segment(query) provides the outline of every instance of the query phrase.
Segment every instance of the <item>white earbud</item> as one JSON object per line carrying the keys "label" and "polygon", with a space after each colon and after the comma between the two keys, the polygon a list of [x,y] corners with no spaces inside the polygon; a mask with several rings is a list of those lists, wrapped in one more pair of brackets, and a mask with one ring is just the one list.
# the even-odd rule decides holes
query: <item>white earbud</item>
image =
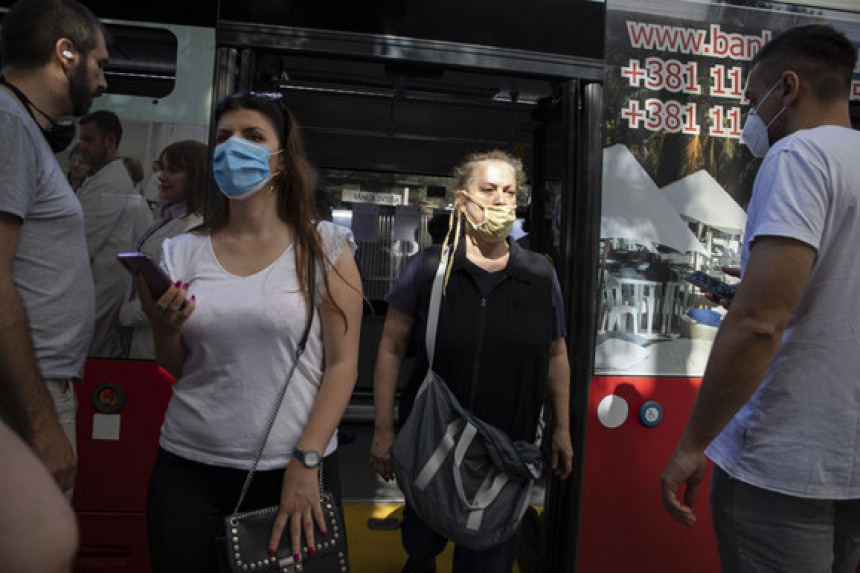
{"label": "white earbud", "polygon": [[63,56],[64,57],[69,60],[73,59],[74,56],[70,50],[65,50],[61,52]]}

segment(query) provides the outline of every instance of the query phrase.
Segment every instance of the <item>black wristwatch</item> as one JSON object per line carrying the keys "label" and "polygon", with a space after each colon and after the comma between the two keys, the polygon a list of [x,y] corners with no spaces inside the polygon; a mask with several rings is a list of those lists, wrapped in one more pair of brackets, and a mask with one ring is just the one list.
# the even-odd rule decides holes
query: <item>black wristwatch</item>
{"label": "black wristwatch", "polygon": [[293,449],[293,456],[299,459],[305,467],[310,469],[318,467],[322,460],[320,453],[314,450],[307,450],[305,451],[297,449]]}

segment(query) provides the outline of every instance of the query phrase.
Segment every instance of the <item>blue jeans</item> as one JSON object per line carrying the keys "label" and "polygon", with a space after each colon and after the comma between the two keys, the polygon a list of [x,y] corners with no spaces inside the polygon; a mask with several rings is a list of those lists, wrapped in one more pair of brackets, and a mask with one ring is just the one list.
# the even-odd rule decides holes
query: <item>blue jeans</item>
{"label": "blue jeans", "polygon": [[713,524],[716,534],[723,573],[758,573],[762,572],[785,573],[854,573],[860,556],[860,500],[829,500],[795,497],[756,487],[734,479],[715,464],[712,477],[710,499]]}
{"label": "blue jeans", "polygon": [[[435,571],[435,557],[444,550],[448,540],[425,525],[406,505],[401,524],[401,536],[403,546],[409,556],[411,571],[418,573],[429,573]],[[457,544],[454,549],[452,573],[510,573],[517,555],[519,532],[513,537],[498,545],[482,551],[476,551]]]}

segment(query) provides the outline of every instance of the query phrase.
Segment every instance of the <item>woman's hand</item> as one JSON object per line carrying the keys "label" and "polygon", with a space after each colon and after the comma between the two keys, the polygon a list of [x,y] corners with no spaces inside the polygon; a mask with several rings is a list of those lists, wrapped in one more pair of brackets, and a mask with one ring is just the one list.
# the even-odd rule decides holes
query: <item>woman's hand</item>
{"label": "woman's hand", "polygon": [[139,297],[142,309],[149,318],[153,328],[162,332],[178,332],[183,324],[193,313],[196,303],[194,296],[186,300],[188,285],[177,280],[157,301],[153,300],[148,286],[142,274],[137,273],[135,278],[137,282]]}
{"label": "woman's hand", "polygon": [[393,469],[390,451],[395,439],[395,434],[393,430],[379,430],[377,429],[374,434],[370,451],[370,462],[374,470],[386,481],[394,479]]}
{"label": "woman's hand", "polygon": [[554,473],[563,480],[568,478],[572,471],[572,466],[573,450],[569,430],[565,429],[553,431],[551,449],[551,463]]}
{"label": "woman's hand", "polygon": [[313,554],[315,550],[314,543],[314,522],[324,536],[328,534],[320,502],[319,479],[319,468],[310,469],[303,466],[299,461],[293,460],[287,467],[284,473],[279,510],[272,531],[269,543],[269,554],[274,555],[283,534],[288,525],[293,556],[296,561],[300,561],[303,535],[307,542],[308,553]]}

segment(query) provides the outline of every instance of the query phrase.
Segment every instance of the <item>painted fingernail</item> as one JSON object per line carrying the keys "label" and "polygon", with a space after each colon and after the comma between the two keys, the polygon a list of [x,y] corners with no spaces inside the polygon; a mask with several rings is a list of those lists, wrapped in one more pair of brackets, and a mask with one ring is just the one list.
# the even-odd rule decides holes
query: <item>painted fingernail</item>
{"label": "painted fingernail", "polygon": [[182,283],[180,280],[177,280],[174,284],[177,288],[181,287]]}
{"label": "painted fingernail", "polygon": [[293,556],[295,562],[297,562],[300,560],[300,556],[299,553],[294,553]]}
{"label": "painted fingernail", "polygon": [[321,533],[323,537],[326,537],[327,536],[327,532],[326,530],[322,530]]}
{"label": "painted fingernail", "polygon": [[194,301],[196,299],[196,295],[192,295],[190,298],[190,300]]}
{"label": "painted fingernail", "polygon": [[274,548],[269,547],[268,550],[268,554],[270,557],[274,555],[276,551],[275,550]]}
{"label": "painted fingernail", "polygon": [[189,286],[189,285],[190,284],[186,283],[182,285],[182,287],[184,290],[188,290]]}
{"label": "painted fingernail", "polygon": [[315,550],[314,546],[308,546],[308,553],[312,555],[314,554]]}

